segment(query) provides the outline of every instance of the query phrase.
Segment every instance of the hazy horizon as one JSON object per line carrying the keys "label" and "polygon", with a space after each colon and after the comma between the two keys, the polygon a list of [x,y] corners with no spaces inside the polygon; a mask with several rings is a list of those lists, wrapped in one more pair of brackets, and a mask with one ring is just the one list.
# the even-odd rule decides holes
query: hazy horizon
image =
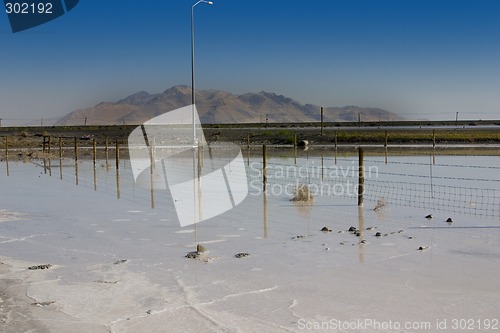
{"label": "hazy horizon", "polygon": [[[500,119],[500,46],[498,39],[500,32],[500,3],[492,0],[468,1],[415,1],[397,2],[384,0],[374,3],[366,0],[348,1],[318,1],[299,4],[257,0],[251,2],[219,0],[210,6],[201,2],[195,9],[196,88],[200,90],[218,89],[237,94],[265,91],[295,99],[301,103],[332,107],[351,105],[380,108],[397,113],[408,119],[454,120],[458,111],[460,119]],[[41,118],[52,119],[60,118],[75,110],[94,106],[102,101],[114,102],[142,90],[157,94],[175,85],[191,85],[191,52],[190,15],[193,2],[179,1],[126,1],[110,0],[102,2],[88,0],[80,3],[69,13],[44,25],[18,33],[12,33],[6,13],[0,13],[0,37],[3,47],[0,56],[0,116],[4,124],[38,122]]]}

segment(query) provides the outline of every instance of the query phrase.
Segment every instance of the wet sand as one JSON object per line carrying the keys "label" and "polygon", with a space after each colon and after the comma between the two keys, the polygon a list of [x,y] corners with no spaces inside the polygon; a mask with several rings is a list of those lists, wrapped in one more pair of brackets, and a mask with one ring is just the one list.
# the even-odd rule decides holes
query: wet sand
{"label": "wet sand", "polygon": [[101,325],[90,323],[85,323],[64,313],[58,305],[56,301],[40,301],[35,298],[30,296],[30,289],[42,284],[46,281],[46,273],[35,270],[29,270],[30,264],[20,261],[16,261],[6,258],[0,258],[0,332],[5,333],[18,333],[22,332],[39,333],[69,333],[108,332],[110,331]]}
{"label": "wet sand", "polygon": [[6,263],[5,258],[0,261],[0,331],[7,333],[30,332],[48,332],[50,331],[35,318],[45,316],[44,310],[33,305],[34,301],[27,296],[27,292],[28,286],[19,277],[15,272],[18,268],[12,266]]}

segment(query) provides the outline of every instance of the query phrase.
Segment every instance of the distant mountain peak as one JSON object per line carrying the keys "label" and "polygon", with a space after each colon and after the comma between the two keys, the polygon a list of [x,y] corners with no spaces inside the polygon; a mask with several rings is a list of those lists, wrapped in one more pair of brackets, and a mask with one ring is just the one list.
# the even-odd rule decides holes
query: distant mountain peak
{"label": "distant mountain peak", "polygon": [[140,105],[144,104],[149,97],[151,96],[148,92],[144,91],[140,91],[138,92],[133,94],[126,97],[126,98],[120,100],[115,104],[123,104]]}
{"label": "distant mountain peak", "polygon": [[190,87],[186,85],[176,85],[164,91],[162,94],[170,95],[173,94],[188,94],[190,95],[192,90],[191,87]]}
{"label": "distant mountain peak", "polygon": [[[291,98],[271,92],[248,93],[237,95],[224,91],[212,89],[196,91],[196,103],[201,123],[256,123],[264,121],[273,122],[314,122],[320,120],[320,107],[312,104],[303,104]],[[88,124],[140,124],[160,114],[191,104],[191,87],[184,85],[176,85],[161,93],[151,94],[145,91],[140,91],[114,103],[104,102],[93,107],[72,112],[59,121],[57,125],[68,125],[81,124],[85,118]],[[360,116],[363,121],[398,120],[403,118],[388,111],[377,108],[367,108],[348,105],[341,107],[324,107],[324,120],[329,122],[340,121],[357,121]]]}

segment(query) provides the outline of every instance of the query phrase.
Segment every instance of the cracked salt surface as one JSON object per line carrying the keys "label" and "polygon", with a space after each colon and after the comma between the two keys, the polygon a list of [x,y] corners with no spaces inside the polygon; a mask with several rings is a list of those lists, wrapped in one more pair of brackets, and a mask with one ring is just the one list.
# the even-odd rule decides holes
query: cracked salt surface
{"label": "cracked salt surface", "polygon": [[[39,176],[40,169],[30,165],[11,166],[11,177],[0,176],[3,213],[11,219],[0,224],[0,254],[15,268],[1,277],[23,280],[32,303],[44,304],[43,311],[23,314],[55,331],[99,332],[299,332],[298,323],[302,318],[308,321],[350,320],[370,318],[382,321],[431,321],[448,318],[497,319],[500,306],[500,288],[497,278],[500,267],[500,221],[457,215],[452,226],[438,224],[450,213],[434,212],[432,223],[426,220],[427,211],[389,205],[376,213],[367,206],[361,220],[357,207],[349,199],[317,197],[308,211],[296,206],[284,196],[269,196],[267,226],[264,222],[263,197],[251,195],[235,209],[193,228],[179,228],[173,208],[160,205],[151,210],[146,202],[117,198],[111,193],[73,184],[72,179],[60,181],[57,177]],[[204,244],[217,259],[208,263],[184,258],[187,251],[194,251],[197,244]],[[53,265],[50,269],[31,271],[27,267],[49,263]],[[346,231],[353,225],[360,229],[360,238]],[[157,200],[167,202],[167,195],[158,191]],[[250,253],[245,259],[234,258],[236,253]],[[324,225],[336,232],[324,233],[320,231]],[[369,239],[369,244],[360,244],[361,238]],[[388,236],[373,237],[377,231]],[[429,247],[424,251],[416,250],[422,246]],[[307,237],[292,240],[299,234]]]}

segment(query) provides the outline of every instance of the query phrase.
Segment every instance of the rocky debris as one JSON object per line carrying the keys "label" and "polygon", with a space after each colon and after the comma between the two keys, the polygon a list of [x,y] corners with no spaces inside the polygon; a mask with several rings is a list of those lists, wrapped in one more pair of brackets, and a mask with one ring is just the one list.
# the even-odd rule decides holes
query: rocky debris
{"label": "rocky debris", "polygon": [[311,192],[308,184],[299,184],[295,190],[294,195],[291,201],[298,202],[308,202],[314,199],[314,198]]}
{"label": "rocky debris", "polygon": [[44,302],[35,302],[31,303],[31,305],[40,307],[44,307],[49,305],[55,303],[55,301],[46,301]]}
{"label": "rocky debris", "polygon": [[123,264],[128,262],[128,260],[124,259],[116,261],[112,264],[116,265]]}
{"label": "rocky debris", "polygon": [[366,230],[371,231],[371,230],[375,230],[377,228],[375,227],[367,227]]}
{"label": "rocky debris", "polygon": [[148,314],[149,316],[152,312],[152,310],[149,310],[145,312]]}
{"label": "rocky debris", "polygon": [[429,248],[428,246],[421,246],[417,249],[420,251],[421,251],[425,250]]}
{"label": "rocky debris", "polygon": [[327,233],[328,232],[332,232],[332,229],[327,228],[329,227],[324,226],[321,230],[323,232]]}
{"label": "rocky debris", "polygon": [[379,199],[378,200],[373,210],[375,211],[379,211],[380,210],[386,205],[385,200],[383,197]]}
{"label": "rocky debris", "polygon": [[251,255],[248,253],[238,253],[234,256],[237,258],[245,258],[249,256]]}
{"label": "rocky debris", "polygon": [[339,230],[338,232],[339,234],[343,234],[345,232],[343,230]]}
{"label": "rocky debris", "polygon": [[194,252],[188,252],[185,256],[185,258],[194,259],[198,259],[200,257],[200,253],[196,251],[192,251]]}
{"label": "rocky debris", "polygon": [[357,231],[357,228],[352,226],[347,230],[352,233],[353,233]]}
{"label": "rocky debris", "polygon": [[93,281],[97,283],[108,284],[116,284],[119,282],[117,281],[111,281],[99,280],[95,280],[97,281]]}
{"label": "rocky debris", "polygon": [[375,237],[380,237],[383,235],[379,232],[378,231],[375,235]]}
{"label": "rocky debris", "polygon": [[429,220],[433,218],[433,216],[434,215],[430,214],[424,217],[427,219],[429,219]]}
{"label": "rocky debris", "polygon": [[297,144],[298,147],[305,147],[309,145],[309,141],[307,140],[300,140]]}
{"label": "rocky debris", "polygon": [[355,234],[357,237],[361,237],[363,235],[359,232],[355,232],[357,233]]}
{"label": "rocky debris", "polygon": [[303,235],[298,235],[294,237],[291,238],[294,239],[301,239],[306,237]]}
{"label": "rocky debris", "polygon": [[446,221],[447,223],[451,224],[453,221],[450,216]]}
{"label": "rocky debris", "polygon": [[212,261],[212,260],[216,258],[212,257],[208,257],[205,253],[203,253],[196,251],[191,251],[193,252],[188,252],[185,256],[185,258],[192,259],[196,259],[203,262],[207,263]]}
{"label": "rocky debris", "polygon": [[50,264],[42,264],[44,265],[40,265],[32,266],[28,267],[29,270],[40,270],[49,269],[53,266]]}
{"label": "rocky debris", "polygon": [[199,244],[197,246],[196,252],[201,253],[208,253],[208,251],[203,245]]}

